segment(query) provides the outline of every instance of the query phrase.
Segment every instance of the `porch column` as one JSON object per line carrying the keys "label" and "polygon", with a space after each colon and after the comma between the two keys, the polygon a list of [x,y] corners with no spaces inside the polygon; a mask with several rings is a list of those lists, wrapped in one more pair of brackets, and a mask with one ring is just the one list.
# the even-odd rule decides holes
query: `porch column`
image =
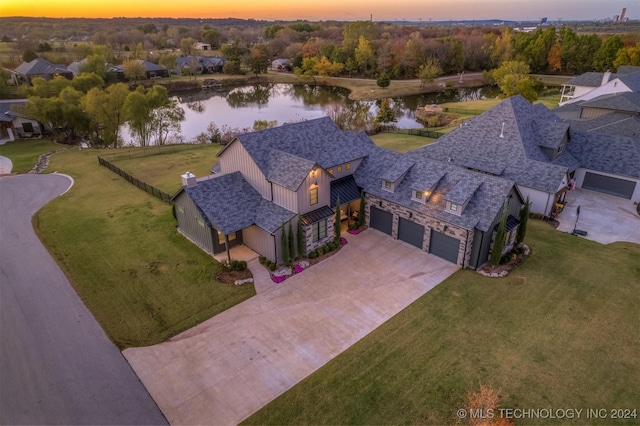
{"label": "porch column", "polygon": [[228,263],[230,266],[231,260],[230,251],[229,246],[228,235],[226,234],[224,234],[225,246],[227,253],[227,257]]}

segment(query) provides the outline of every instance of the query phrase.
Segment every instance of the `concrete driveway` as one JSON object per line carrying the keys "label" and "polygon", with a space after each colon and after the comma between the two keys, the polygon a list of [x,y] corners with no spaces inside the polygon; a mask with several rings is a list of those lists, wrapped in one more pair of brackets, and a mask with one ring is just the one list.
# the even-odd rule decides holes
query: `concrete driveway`
{"label": "concrete driveway", "polygon": [[588,231],[585,238],[605,244],[618,241],[624,241],[640,244],[640,217],[637,213],[635,204],[630,200],[590,190],[577,189],[567,192],[567,204],[557,219],[560,223],[558,230],[565,232],[572,232],[576,223],[577,207],[580,206],[580,213],[577,224],[577,229]]}
{"label": "concrete driveway", "polygon": [[370,229],[356,236],[349,236],[349,243],[334,256],[193,328],[161,344],[150,347],[126,349],[124,354],[171,424],[237,424],[345,350],[456,271],[458,266]]}
{"label": "concrete driveway", "polygon": [[1,156],[0,157],[0,175],[9,174],[11,173],[12,167],[12,162],[9,158]]}
{"label": "concrete driveway", "polygon": [[34,233],[31,222],[32,215],[48,202],[61,194],[71,186],[71,179],[62,175],[30,175],[0,177],[0,424],[166,424],[166,420],[118,349],[109,339],[80,299],[57,264]]}

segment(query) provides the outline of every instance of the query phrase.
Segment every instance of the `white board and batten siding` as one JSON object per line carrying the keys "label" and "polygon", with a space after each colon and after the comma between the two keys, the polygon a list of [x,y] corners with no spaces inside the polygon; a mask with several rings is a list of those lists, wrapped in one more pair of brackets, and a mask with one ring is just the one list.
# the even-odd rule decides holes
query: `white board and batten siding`
{"label": "white board and batten siding", "polygon": [[220,156],[221,173],[225,174],[239,171],[248,183],[260,193],[263,198],[271,200],[271,186],[262,172],[246,150],[238,140],[233,140],[225,149]]}
{"label": "white board and batten siding", "polygon": [[275,261],[276,252],[275,251],[274,236],[256,225],[243,229],[243,241],[248,247],[264,256],[272,261]]}
{"label": "white board and batten siding", "polygon": [[[332,178],[327,172],[318,167],[315,178],[310,174],[308,175],[300,186],[297,192],[297,197],[298,213],[303,214],[310,212],[325,206],[329,206],[330,200],[330,183]],[[318,203],[311,205],[310,201],[310,187],[317,181],[318,187]]]}
{"label": "white board and batten siding", "polygon": [[[280,185],[274,183],[272,184],[273,198],[274,203],[291,211],[296,212],[298,211],[298,198],[297,193],[293,191],[286,188]],[[299,188],[302,189],[302,186]]]}

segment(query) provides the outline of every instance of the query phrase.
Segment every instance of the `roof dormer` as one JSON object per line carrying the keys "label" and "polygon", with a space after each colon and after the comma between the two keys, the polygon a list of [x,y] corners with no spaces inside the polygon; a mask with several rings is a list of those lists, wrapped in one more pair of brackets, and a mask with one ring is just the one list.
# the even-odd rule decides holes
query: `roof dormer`
{"label": "roof dormer", "polygon": [[446,210],[450,213],[461,216],[465,208],[474,194],[481,185],[479,182],[461,178],[445,196],[446,206]]}
{"label": "roof dormer", "polygon": [[404,158],[400,158],[392,165],[387,167],[382,170],[379,176],[382,184],[381,188],[386,191],[394,192],[396,187],[400,184],[403,178],[414,164],[415,162],[409,159]]}
{"label": "roof dormer", "polygon": [[425,204],[428,201],[440,180],[447,174],[443,172],[433,172],[421,176],[419,179],[415,179],[411,184],[411,200],[418,202]]}

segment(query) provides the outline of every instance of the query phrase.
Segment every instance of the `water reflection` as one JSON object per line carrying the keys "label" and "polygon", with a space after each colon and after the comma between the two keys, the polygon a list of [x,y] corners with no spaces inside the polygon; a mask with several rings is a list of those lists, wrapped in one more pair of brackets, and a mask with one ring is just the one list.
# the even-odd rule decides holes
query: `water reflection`
{"label": "water reflection", "polygon": [[[191,142],[200,134],[207,131],[207,126],[213,122],[219,127],[226,126],[233,128],[251,128],[255,120],[277,121],[278,125],[301,120],[319,118],[326,114],[322,111],[336,104],[342,104],[353,110],[368,109],[373,116],[377,113],[380,101],[355,101],[348,98],[348,90],[341,88],[299,84],[263,84],[237,88],[229,90],[202,91],[178,96],[179,101],[185,112],[185,120],[182,124],[182,140]],[[491,87],[477,88],[449,89],[442,92],[393,98],[392,106],[398,120],[396,125],[400,128],[423,128],[415,119],[415,110],[424,105],[489,98],[497,95],[496,89]]]}

